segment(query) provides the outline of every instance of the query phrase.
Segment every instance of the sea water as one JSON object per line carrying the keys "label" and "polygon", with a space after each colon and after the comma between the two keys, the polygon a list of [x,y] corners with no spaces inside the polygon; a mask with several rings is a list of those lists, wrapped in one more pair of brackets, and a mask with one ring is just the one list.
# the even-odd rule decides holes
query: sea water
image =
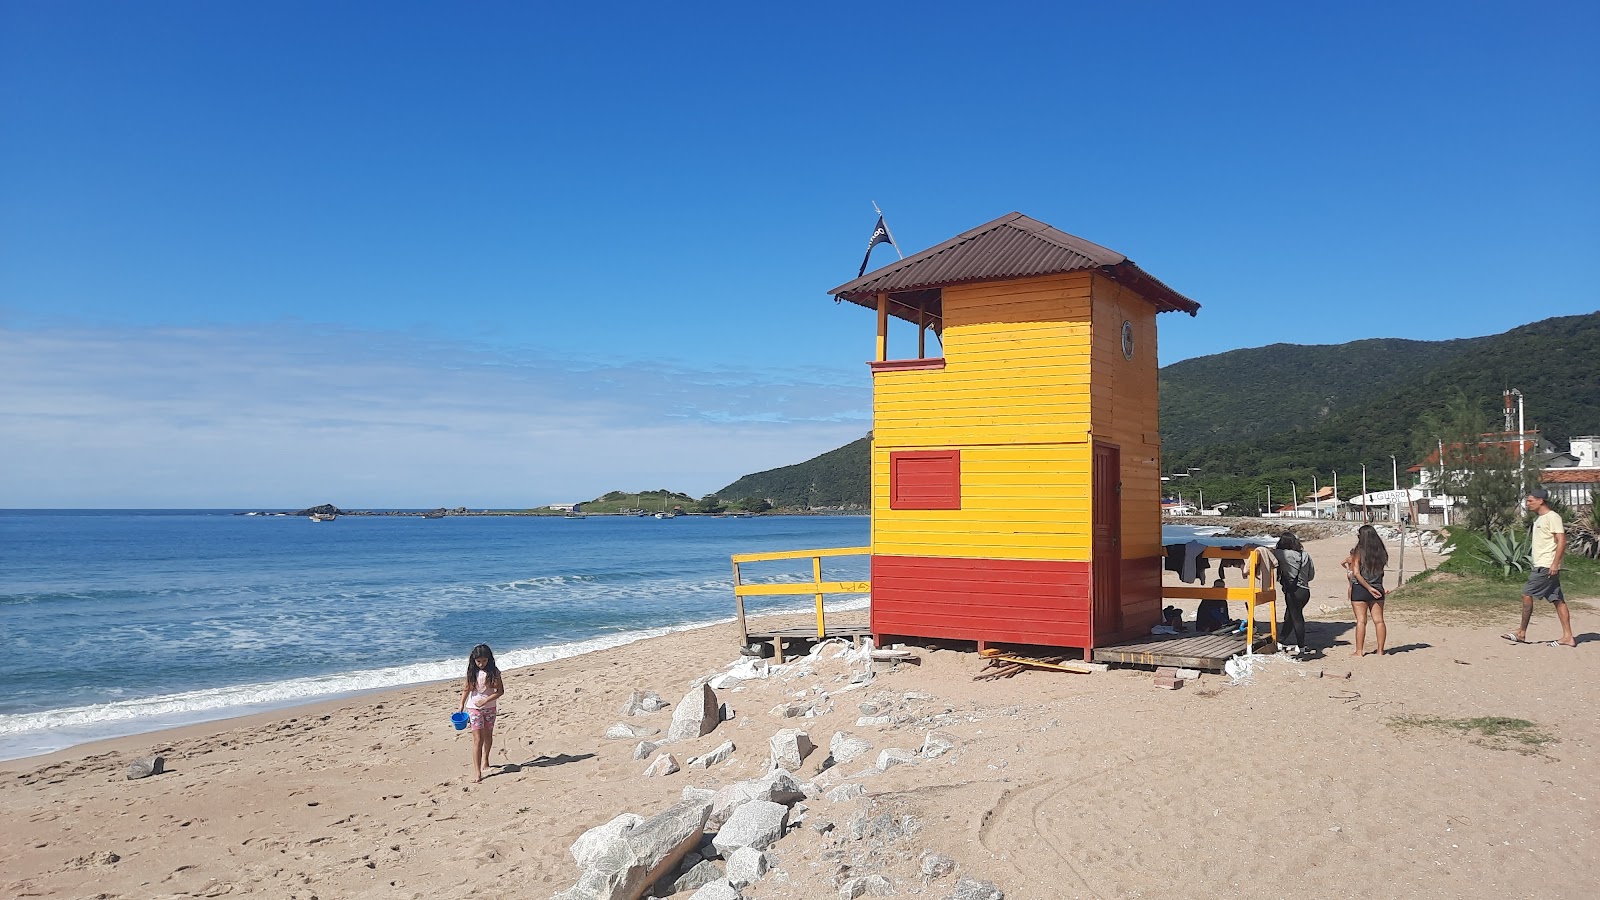
{"label": "sea water", "polygon": [[[364,691],[459,677],[473,644],[490,643],[502,668],[529,665],[727,619],[733,616],[731,553],[864,546],[869,540],[867,517],[650,518],[618,517],[343,517],[319,524],[302,517],[243,516],[226,511],[10,511],[0,513],[0,759],[38,754],[92,740],[248,713]],[[744,566],[747,582],[810,581],[810,560]],[[867,560],[861,556],[824,559],[827,580],[866,580]],[[812,609],[811,597],[747,597],[748,612]],[[865,598],[830,598],[830,611],[865,607]],[[721,657],[701,661],[708,671],[738,656],[732,643]]]}

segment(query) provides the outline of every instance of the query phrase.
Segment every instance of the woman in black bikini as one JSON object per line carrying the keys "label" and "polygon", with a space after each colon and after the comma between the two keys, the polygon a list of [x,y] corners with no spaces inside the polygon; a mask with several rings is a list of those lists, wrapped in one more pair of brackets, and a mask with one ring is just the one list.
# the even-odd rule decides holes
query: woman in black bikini
{"label": "woman in black bikini", "polygon": [[1356,545],[1342,565],[1349,572],[1350,600],[1356,616],[1355,644],[1354,657],[1364,656],[1368,615],[1374,621],[1378,655],[1384,655],[1386,640],[1386,626],[1383,615],[1383,606],[1386,594],[1382,582],[1388,559],[1387,550],[1372,525],[1364,525],[1358,528]]}

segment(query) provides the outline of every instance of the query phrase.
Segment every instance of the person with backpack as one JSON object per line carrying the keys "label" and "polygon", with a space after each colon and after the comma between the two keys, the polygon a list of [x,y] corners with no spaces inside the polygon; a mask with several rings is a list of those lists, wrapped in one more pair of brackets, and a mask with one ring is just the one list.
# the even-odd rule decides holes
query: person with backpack
{"label": "person with backpack", "polygon": [[1311,556],[1305,552],[1302,544],[1293,533],[1287,532],[1279,538],[1274,554],[1277,558],[1277,574],[1285,605],[1285,619],[1278,649],[1297,657],[1307,652],[1305,611],[1310,599],[1310,584],[1315,576],[1315,568]]}

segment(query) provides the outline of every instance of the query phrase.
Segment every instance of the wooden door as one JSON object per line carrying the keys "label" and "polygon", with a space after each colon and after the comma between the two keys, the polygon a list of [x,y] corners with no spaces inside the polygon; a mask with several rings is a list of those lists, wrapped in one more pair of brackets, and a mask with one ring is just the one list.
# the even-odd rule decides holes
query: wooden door
{"label": "wooden door", "polygon": [[1092,497],[1093,522],[1092,549],[1093,634],[1095,638],[1120,632],[1122,625],[1121,583],[1121,515],[1120,449],[1114,445],[1095,442],[1093,448]]}

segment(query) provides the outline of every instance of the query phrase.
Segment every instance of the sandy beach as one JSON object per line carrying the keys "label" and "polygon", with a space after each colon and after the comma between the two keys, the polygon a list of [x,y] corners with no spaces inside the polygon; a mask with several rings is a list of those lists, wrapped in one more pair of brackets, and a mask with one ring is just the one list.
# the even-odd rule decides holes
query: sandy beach
{"label": "sandy beach", "polygon": [[[0,859],[0,894],[15,897],[547,898],[572,885],[581,872],[568,849],[584,831],[627,811],[648,816],[677,803],[686,787],[716,788],[768,772],[768,739],[781,728],[803,728],[818,746],[795,774],[810,785],[801,822],[768,851],[775,868],[743,891],[746,898],[834,898],[848,878],[882,874],[897,896],[952,897],[962,877],[994,883],[1012,900],[1086,897],[1591,897],[1600,892],[1599,724],[1594,715],[1600,622],[1586,605],[1573,610],[1578,650],[1511,644],[1497,637],[1517,616],[1511,595],[1500,626],[1443,622],[1404,609],[1404,592],[1390,602],[1390,656],[1351,659],[1347,642],[1352,619],[1338,566],[1351,540],[1337,536],[1308,543],[1320,570],[1309,611],[1318,659],[1264,658],[1245,682],[1208,674],[1176,691],[1156,690],[1149,671],[1123,668],[1092,675],[1032,672],[1007,680],[974,682],[982,663],[972,652],[921,651],[920,665],[816,657],[716,690],[734,714],[709,734],[660,748],[681,763],[731,739],[737,748],[729,761],[651,778],[633,751],[641,738],[606,739],[616,722],[665,734],[673,709],[626,717],[620,710],[633,690],[653,690],[672,705],[696,683],[738,661],[736,626],[714,626],[507,673],[493,762],[518,766],[470,784],[468,736],[449,727],[460,688],[440,683],[74,748],[54,755],[0,763],[0,813],[8,824]],[[1417,723],[1429,718],[1527,718],[1555,740],[1532,745]],[[832,736],[844,731],[872,744],[869,755],[822,770]],[[137,781],[125,778],[128,762],[159,753],[170,771]],[[891,747],[911,751],[906,762],[879,772],[872,761]],[[953,873],[924,875],[924,853],[951,857]],[[864,796],[829,801],[826,790],[860,783]],[[952,744],[942,755],[919,754],[931,732]],[[1555,637],[1552,617],[1539,617],[1529,638]],[[804,704],[814,715],[783,718],[784,704]],[[843,690],[869,668],[870,683]]]}

